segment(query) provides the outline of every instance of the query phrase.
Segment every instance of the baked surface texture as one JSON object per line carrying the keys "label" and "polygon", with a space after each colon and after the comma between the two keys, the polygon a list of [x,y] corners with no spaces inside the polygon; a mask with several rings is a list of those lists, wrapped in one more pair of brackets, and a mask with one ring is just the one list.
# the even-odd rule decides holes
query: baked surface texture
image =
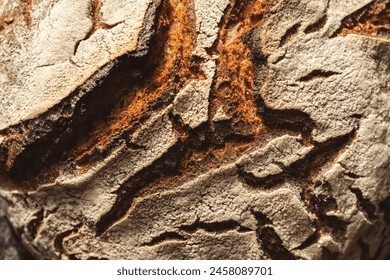
{"label": "baked surface texture", "polygon": [[0,230],[5,233],[0,239],[0,258],[77,259],[384,259],[390,254],[390,1],[374,0],[81,0],[2,0],[0,7]]}

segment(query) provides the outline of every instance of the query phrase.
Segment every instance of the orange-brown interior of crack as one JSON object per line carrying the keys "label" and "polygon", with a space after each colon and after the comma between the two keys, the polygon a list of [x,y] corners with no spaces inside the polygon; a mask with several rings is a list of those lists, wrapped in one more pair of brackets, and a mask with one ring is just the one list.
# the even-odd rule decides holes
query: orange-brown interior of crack
{"label": "orange-brown interior of crack", "polygon": [[188,6],[190,0],[166,0],[161,14],[157,23],[157,36],[164,34],[162,38],[157,37],[156,42],[157,45],[149,55],[151,59],[150,63],[158,65],[151,77],[147,81],[135,86],[135,88],[129,90],[129,98],[126,99],[123,106],[117,107],[111,114],[108,125],[105,123],[98,127],[90,138],[89,142],[80,147],[74,154],[79,154],[75,161],[81,161],[95,151],[95,147],[103,147],[107,145],[114,136],[130,127],[139,121],[155,103],[160,95],[166,91],[168,87],[172,82],[176,82],[176,87],[180,88],[192,75],[193,64],[190,58],[195,39],[193,24],[190,20]]}
{"label": "orange-brown interior of crack", "polygon": [[380,30],[385,30],[390,33],[390,2],[385,3],[385,2],[378,1],[370,7],[366,12],[361,15],[352,16],[352,17],[343,22],[343,27],[339,33],[343,35],[351,33],[357,34],[370,35],[376,36]]}
{"label": "orange-brown interior of crack", "polygon": [[[199,73],[198,64],[191,58],[196,42],[193,5],[190,0],[164,0],[162,9],[155,26],[157,30],[155,39],[147,63],[157,65],[154,70],[131,88],[124,88],[119,85],[113,84],[111,90],[115,91],[120,90],[125,91],[125,99],[110,113],[108,118],[98,123],[89,135],[81,140],[70,152],[66,162],[74,162],[81,167],[81,172],[88,171],[92,156],[97,151],[104,150],[116,136],[120,137],[123,132],[144,120],[150,113],[161,95],[168,90],[179,90],[192,78],[205,78]],[[220,25],[220,32],[218,40],[210,52],[218,55],[217,65],[217,73],[213,88],[210,109],[212,114],[219,104],[230,108],[238,120],[252,127],[253,135],[257,135],[263,128],[261,120],[257,113],[257,107],[253,96],[254,84],[254,67],[249,47],[243,42],[243,38],[252,28],[256,28],[260,23],[268,9],[269,1],[260,0],[258,1],[240,1],[235,5],[229,8]],[[252,140],[241,142],[226,140],[224,147],[210,147],[206,150],[194,151],[187,155],[183,162],[183,166],[210,166],[215,162],[209,159],[215,158],[219,161],[223,158],[229,158],[240,153]],[[94,19],[95,28],[101,28],[100,1],[93,1],[91,15]],[[40,176],[51,174],[55,177],[56,172],[49,171],[64,167],[64,162],[60,162],[52,167],[43,169]],[[182,141],[187,141],[184,136]]]}
{"label": "orange-brown interior of crack", "polygon": [[[74,154],[78,155],[75,162],[81,163],[93,153],[96,147],[104,147],[111,141],[112,137],[119,134],[141,120],[154,105],[159,96],[167,90],[169,85],[174,84],[176,89],[182,88],[189,79],[198,76],[199,78],[199,73],[191,57],[196,41],[195,27],[193,21],[193,12],[190,7],[190,0],[171,0],[164,3],[170,9],[164,8],[158,21],[157,34],[167,29],[166,38],[157,38],[156,43],[160,45],[153,47],[154,52],[165,51],[162,58],[156,53],[148,54],[152,59],[151,63],[159,64],[153,74],[146,82],[136,86],[125,101],[125,105],[114,110],[111,115],[108,126],[105,122],[94,132],[88,143],[79,148]],[[219,56],[218,62],[217,77],[213,93],[215,98],[212,103],[225,104],[231,108],[237,113],[240,120],[251,126],[254,132],[259,132],[262,128],[253,95],[254,81],[254,68],[251,58],[251,52],[249,48],[243,41],[243,36],[260,22],[267,8],[266,1],[250,1],[246,3],[239,1],[226,16],[229,20],[222,29],[216,51]],[[158,59],[162,61],[153,61],[153,58]],[[165,44],[160,40],[167,40]]]}
{"label": "orange-brown interior of crack", "polygon": [[93,25],[90,32],[91,33],[95,32],[97,29],[105,27],[103,23],[101,11],[102,4],[100,0],[92,0],[91,5],[91,9],[90,14],[92,21]]}
{"label": "orange-brown interior of crack", "polygon": [[220,36],[220,41],[217,47],[217,52],[219,56],[218,63],[217,76],[215,88],[216,103],[226,105],[234,108],[238,114],[240,119],[250,125],[254,132],[259,132],[262,128],[261,121],[257,113],[257,107],[254,100],[253,90],[254,88],[254,67],[249,47],[244,43],[243,38],[250,30],[258,26],[268,8],[270,1],[240,1],[229,10],[225,17],[228,21],[222,29]]}
{"label": "orange-brown interior of crack", "polygon": [[[204,149],[200,149],[190,148],[185,151],[180,160],[178,175],[172,175],[162,174],[160,178],[140,191],[137,196],[142,196],[153,193],[182,184],[190,179],[207,172],[212,169],[236,160],[238,155],[249,149],[257,142],[264,142],[266,135],[261,136],[257,133],[264,132],[262,122],[258,114],[253,94],[254,86],[254,68],[251,51],[248,46],[244,43],[243,38],[252,28],[256,28],[260,23],[264,15],[269,8],[270,1],[248,1],[245,3],[240,1],[238,5],[231,7],[228,13],[225,17],[229,19],[229,22],[222,23],[221,31],[219,37],[219,43],[215,45],[214,50],[218,56],[218,63],[214,89],[212,89],[211,112],[216,110],[217,106],[222,105],[230,108],[238,114],[238,119],[251,126],[255,137],[254,140],[243,139],[239,140],[235,139],[225,139],[223,146],[211,146]],[[234,30],[238,30],[236,34]]]}

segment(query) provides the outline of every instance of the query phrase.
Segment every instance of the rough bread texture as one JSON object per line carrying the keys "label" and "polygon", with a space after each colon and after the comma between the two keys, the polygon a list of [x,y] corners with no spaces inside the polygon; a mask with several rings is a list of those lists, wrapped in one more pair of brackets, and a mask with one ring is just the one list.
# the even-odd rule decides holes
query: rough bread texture
{"label": "rough bread texture", "polygon": [[390,256],[390,23],[390,1],[371,0],[91,0],[2,0],[0,4],[0,189],[0,259],[29,258],[23,247],[35,258],[44,259],[382,259]]}

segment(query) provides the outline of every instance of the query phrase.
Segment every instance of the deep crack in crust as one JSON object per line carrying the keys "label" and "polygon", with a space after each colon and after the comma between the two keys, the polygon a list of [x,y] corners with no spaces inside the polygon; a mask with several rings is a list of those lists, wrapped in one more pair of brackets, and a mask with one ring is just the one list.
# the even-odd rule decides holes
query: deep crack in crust
{"label": "deep crack in crust", "polygon": [[[115,13],[119,0],[111,5],[106,1],[86,1],[85,6],[90,23],[84,35],[74,42],[70,62],[81,66],[85,45],[103,34],[114,34],[119,27],[135,25],[141,28],[134,48],[109,60],[73,91],[44,112],[6,127],[0,132],[1,194],[9,203],[8,216],[31,252],[38,258],[100,259],[109,258],[232,258],[255,259],[384,258],[390,252],[388,208],[389,186],[389,107],[388,37],[383,36],[388,28],[383,20],[388,13],[388,1],[347,1],[341,9],[337,1],[250,1],[162,0],[149,2],[140,23],[129,22]],[[29,29],[36,25],[24,17]],[[371,37],[350,35],[346,33],[357,33]]]}

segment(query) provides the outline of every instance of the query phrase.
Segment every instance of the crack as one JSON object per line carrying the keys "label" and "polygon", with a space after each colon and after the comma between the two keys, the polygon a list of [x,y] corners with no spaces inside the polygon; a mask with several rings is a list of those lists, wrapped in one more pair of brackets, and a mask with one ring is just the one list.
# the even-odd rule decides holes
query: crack
{"label": "crack", "polygon": [[296,258],[284,245],[281,239],[275,231],[271,221],[261,212],[256,212],[252,210],[252,214],[257,222],[257,231],[256,229],[258,243],[261,251],[263,251],[268,259],[277,260],[295,260]]}
{"label": "crack", "polygon": [[286,56],[287,52],[285,49],[285,52],[273,61],[271,63],[275,65],[276,64],[283,60]]}
{"label": "crack", "polygon": [[[86,260],[108,260],[110,259],[106,258],[98,256],[91,256]],[[71,255],[69,255],[69,259],[77,259],[75,254]]]}
{"label": "crack", "polygon": [[65,231],[61,233],[56,236],[53,242],[55,242],[53,244],[56,251],[59,255],[59,259],[61,259],[64,257],[68,257],[68,256],[65,251],[66,251],[64,247],[64,240],[73,236],[78,233],[82,225],[83,224],[77,224],[79,225],[75,225],[73,229]]}
{"label": "crack", "polygon": [[170,148],[167,152],[158,159],[151,165],[143,169],[121,185],[116,192],[117,197],[114,204],[108,212],[101,216],[96,225],[96,236],[101,236],[111,227],[119,222],[129,215],[133,207],[134,198],[145,189],[148,185],[164,176],[176,175],[179,171],[179,163],[181,156],[182,149],[180,140],[179,143]]}
{"label": "crack", "polygon": [[315,221],[320,229],[321,233],[330,233],[336,242],[343,244],[346,240],[347,227],[351,223],[347,222],[346,222],[335,216],[329,216],[324,213],[317,213],[318,220]]}
{"label": "crack", "polygon": [[92,26],[91,28],[84,37],[84,38],[76,42],[74,49],[73,55],[76,55],[78,49],[81,42],[88,40],[98,29],[105,29],[105,30],[114,28],[116,26],[124,22],[125,21],[121,21],[117,23],[110,25],[107,24],[103,22],[101,11],[102,5],[101,0],[91,0],[90,9],[90,17],[92,22]]}
{"label": "crack", "polygon": [[272,133],[278,131],[282,131],[281,135],[294,133],[302,135],[304,145],[311,144],[311,134],[313,130],[316,126],[315,122],[311,119],[310,115],[304,112],[297,110],[292,109],[284,110],[278,110],[267,107],[263,99],[258,92],[255,95],[258,113],[260,116],[267,132]]}
{"label": "crack", "polygon": [[[200,173],[201,174],[214,167],[216,163],[221,163],[213,153],[218,153],[213,148],[214,139],[209,137],[213,135],[206,124],[203,124],[192,131],[191,135],[185,136],[175,145],[168,150],[167,153],[158,159],[151,165],[143,169],[123,184],[116,192],[117,198],[110,211],[103,215],[99,220],[96,226],[96,236],[102,236],[107,230],[127,217],[133,208],[135,198],[154,191],[168,188],[171,189],[180,182],[184,182]],[[233,148],[225,142],[227,150],[234,150],[236,145],[241,145],[241,141],[233,144]],[[245,230],[242,226],[238,231]],[[186,135],[187,131],[182,131],[183,134]]]}
{"label": "crack", "polygon": [[323,79],[328,78],[335,75],[340,75],[340,73],[332,71],[326,71],[318,69],[311,71],[310,73],[304,76],[299,79],[300,82],[306,82],[311,81],[317,79]]}
{"label": "crack", "polygon": [[279,47],[280,48],[287,44],[298,32],[301,26],[301,23],[296,23],[286,31],[284,35],[282,36],[280,40]]}
{"label": "crack", "polygon": [[142,246],[154,246],[159,245],[166,242],[171,241],[177,241],[182,242],[187,240],[187,238],[183,237],[183,236],[176,232],[165,232],[160,235],[156,237],[152,238],[152,240],[148,242],[141,245]]}
{"label": "crack", "polygon": [[344,149],[354,137],[355,133],[353,131],[352,133],[337,137],[315,145],[315,148],[311,151],[303,158],[296,161],[289,166],[282,168],[282,172],[275,175],[269,175],[263,178],[256,178],[253,174],[245,172],[241,167],[238,167],[238,175],[249,185],[256,188],[264,188],[268,189],[277,187],[281,183],[292,179],[303,180],[307,180],[316,176],[320,172],[323,167],[334,160],[343,148]]}
{"label": "crack", "polygon": [[[245,148],[245,142],[240,139],[231,139],[227,142],[224,142],[225,147],[222,152],[215,148],[216,140],[214,134],[206,122],[197,128],[191,131],[187,128],[179,123],[176,117],[170,116],[171,120],[179,134],[179,142],[169,149],[166,154],[161,157],[149,166],[143,169],[123,184],[116,192],[117,198],[114,204],[110,210],[100,218],[96,226],[96,236],[102,236],[107,230],[127,217],[132,210],[134,205],[134,199],[143,194],[169,187],[171,189],[180,182],[185,181],[199,173],[203,173],[221,163],[216,156],[226,150],[228,153],[231,149],[234,155],[242,144]],[[242,226],[240,230],[245,230]]]}
{"label": "crack", "polygon": [[[41,170],[51,166],[63,158],[67,156],[66,151],[75,145],[80,137],[85,137],[86,132],[94,127],[90,122],[91,119],[98,120],[104,117],[104,113],[108,111],[114,105],[116,100],[115,96],[107,95],[105,91],[106,83],[99,83],[99,71],[92,79],[98,79],[96,88],[89,92],[84,90],[82,87],[78,89],[69,97],[60,104],[56,106],[48,112],[43,114],[35,119],[24,122],[20,124],[16,127],[7,129],[6,134],[12,135],[5,145],[3,152],[3,162],[7,161],[9,175],[16,181],[21,181],[30,179],[38,174]],[[20,145],[24,145],[20,152],[16,154],[15,147],[19,147]],[[23,140],[19,139],[18,133],[24,135]],[[115,78],[111,75],[106,79],[110,81]],[[13,157],[10,163],[9,157]]]}
{"label": "crack", "polygon": [[269,257],[270,259],[275,260],[294,260],[297,258],[284,246],[283,242],[274,229],[273,226],[266,226],[259,228],[258,233],[259,238],[262,242],[262,247],[264,251]]}
{"label": "crack", "polygon": [[236,122],[235,133],[246,135],[251,134],[253,135],[261,130],[261,121],[256,113],[256,106],[253,95],[254,81],[254,77],[253,73],[256,63],[264,63],[264,59],[258,49],[252,49],[248,46],[257,39],[253,30],[257,29],[263,18],[270,8],[267,1],[234,1],[228,8],[220,23],[220,28],[219,37],[214,46],[215,50],[212,52],[218,54],[217,69],[210,95],[210,111],[213,115],[221,105],[226,106],[227,111],[232,112],[232,121]]}
{"label": "crack", "polygon": [[108,122],[98,124],[94,132],[89,136],[89,140],[77,149],[73,150],[74,157],[80,158],[87,157],[85,163],[90,163],[89,154],[99,153],[95,146],[100,146],[104,147],[108,145],[112,142],[125,137],[133,132],[137,126],[148,118],[152,112],[171,103],[177,90],[181,88],[190,78],[199,78],[200,74],[199,66],[199,62],[189,58],[194,40],[187,39],[183,41],[183,32],[192,36],[191,29],[190,13],[184,4],[188,1],[174,1],[178,5],[173,6],[169,1],[163,0],[157,10],[154,23],[155,29],[155,35],[150,39],[149,48],[144,64],[138,67],[141,74],[133,85],[127,82],[127,87],[123,87],[126,92],[133,92],[133,96],[127,95],[116,104],[122,104],[114,108],[107,118]]}
{"label": "crack", "polygon": [[185,232],[189,233],[193,233],[199,230],[203,230],[207,232],[218,233],[223,233],[229,231],[247,232],[254,231],[242,225],[236,221],[232,220],[221,221],[208,223],[197,220],[193,224],[180,226],[179,229]]}
{"label": "crack", "polygon": [[364,198],[364,197],[360,189],[358,188],[354,188],[350,186],[349,189],[356,197],[359,210],[363,213],[366,218],[371,221],[375,219],[376,219],[376,209],[375,205],[370,202],[369,199]]}
{"label": "crack", "polygon": [[[252,61],[255,67],[254,68],[262,67],[266,66],[267,62],[267,57],[266,57],[261,49],[260,45],[258,43],[261,39],[261,35],[260,28],[254,28],[250,30],[243,36],[243,41],[248,48],[250,49],[251,53]],[[285,51],[282,57],[283,58],[278,58],[279,61],[283,59],[286,53]],[[275,64],[278,62],[274,62]]]}
{"label": "crack", "polygon": [[[342,220],[335,216],[327,215],[326,213],[334,211],[338,208],[337,202],[332,193],[332,187],[327,181],[313,180],[309,178],[305,180],[307,186],[302,189],[301,198],[309,212],[313,213],[314,217],[313,220],[316,231],[315,233],[318,239],[322,235],[328,233],[332,236],[334,240],[340,243],[344,243],[346,239],[346,231],[349,223]],[[323,252],[325,259],[336,257],[339,253],[330,251],[325,248]],[[316,178],[319,174],[312,176],[312,178]]]}
{"label": "crack", "polygon": [[314,186],[318,189],[318,193],[314,194],[314,190],[310,188],[306,188],[301,195],[302,200],[308,204],[311,212],[316,214],[316,217],[320,213],[326,213],[337,209],[337,204],[336,200],[331,193],[331,185],[327,182],[322,182],[316,181]]}
{"label": "crack", "polygon": [[330,1],[331,0],[328,0],[327,3],[324,13],[324,14],[322,17],[312,24],[308,25],[305,29],[304,32],[307,34],[319,31],[320,30],[326,25],[328,19],[328,15],[327,15],[329,7]]}
{"label": "crack", "polygon": [[[175,71],[170,71],[184,63],[185,69],[194,69],[192,60],[187,66],[185,58],[181,62],[175,58],[171,61],[172,57],[162,58],[161,50],[166,48],[165,43],[169,37],[177,31],[176,25],[183,22],[174,23],[170,25],[174,11],[167,1],[163,1],[158,10],[156,34],[152,39],[150,50],[146,57],[119,58],[115,61],[116,65],[105,79],[97,81],[92,90],[85,92],[80,88],[58,105],[36,118],[19,124],[4,132],[12,137],[5,144],[1,160],[12,179],[18,182],[22,181],[26,183],[26,187],[32,188],[39,183],[49,182],[55,178],[58,171],[67,162],[84,165],[83,170],[92,162],[99,161],[115,148],[119,140],[132,132],[139,124],[148,117],[147,109],[152,110],[144,96],[151,96],[144,91],[138,95],[138,89],[145,86],[156,95],[155,106],[161,106],[162,97],[166,91],[162,89],[161,80]],[[99,18],[99,2],[95,0],[95,6],[91,9],[92,17]],[[234,129],[238,131],[247,128],[241,123],[236,121]],[[157,88],[153,83],[148,85],[149,81],[154,80],[161,86]],[[184,70],[183,77],[189,78],[188,70]],[[136,110],[134,117],[128,116],[129,112]],[[155,102],[153,98],[149,100],[151,105]],[[135,110],[126,108],[130,104]],[[94,20],[94,26],[99,20]],[[176,44],[180,49],[182,44]],[[180,12],[184,9],[182,4]],[[164,61],[169,66],[164,66]],[[118,109],[124,111],[118,113]]]}
{"label": "crack", "polygon": [[[24,121],[0,132],[5,135],[9,135],[6,143],[2,143],[0,158],[0,165],[6,170],[11,178],[16,181],[30,181],[29,185],[34,185],[35,180],[44,183],[52,179],[45,174],[56,176],[56,169],[65,161],[69,162],[76,161],[81,157],[87,164],[91,159],[97,161],[103,158],[110,150],[115,148],[119,139],[122,134],[118,133],[115,138],[110,135],[111,127],[107,127],[107,122],[113,117],[109,115],[117,106],[122,106],[127,99],[133,100],[140,97],[135,96],[134,91],[140,86],[150,80],[160,60],[160,44],[165,44],[164,35],[158,34],[151,40],[158,40],[159,44],[154,47],[159,49],[151,49],[147,56],[139,57],[126,54],[105,66],[97,72],[83,85],[79,87],[60,103],[34,119]],[[106,143],[91,143],[92,152],[88,153],[82,150],[89,147],[88,141],[100,132],[100,127],[104,127],[105,131],[97,138],[99,142],[114,138],[112,143],[107,144],[106,150],[100,148]],[[127,122],[123,122],[120,126],[124,126]]]}
{"label": "crack", "polygon": [[302,244],[290,250],[303,250],[318,242],[319,238],[320,240],[321,235],[320,231],[317,229],[316,229],[313,234],[308,237]]}
{"label": "crack", "polygon": [[97,29],[107,29],[105,30],[111,29],[124,22],[125,21],[121,21],[112,25],[104,24],[104,27],[97,28],[95,27],[95,23],[94,21],[93,26],[88,32],[82,39],[77,41],[75,44],[74,48],[73,55],[77,55],[76,54],[79,48],[80,43],[84,41],[86,41],[95,33]]}
{"label": "crack", "polygon": [[364,116],[363,114],[355,113],[347,117],[352,118],[354,118],[358,120],[362,119]]}
{"label": "crack", "polygon": [[49,64],[45,64],[36,66],[35,69],[37,68],[41,68],[48,67],[56,65],[56,63],[51,63]]}
{"label": "crack", "polygon": [[363,178],[363,177],[354,173],[350,171],[346,172],[344,172],[344,175],[350,178],[355,179]]}
{"label": "crack", "polygon": [[33,240],[35,239],[42,229],[44,225],[44,209],[42,209],[35,213],[33,217],[27,225],[27,230]]}
{"label": "crack", "polygon": [[[154,170],[151,166],[149,171],[145,170],[138,174],[128,182],[123,185],[118,192],[118,198],[111,210],[100,219],[97,225],[97,236],[102,235],[109,228],[123,219],[129,214],[133,206],[134,198],[147,189],[156,181],[170,176],[163,167],[162,172]],[[266,124],[272,126],[276,121],[278,126],[283,127],[288,130],[293,130],[302,134],[306,143],[310,143],[310,134],[315,125],[308,115],[302,112],[295,110],[278,111],[270,109],[265,106],[260,106],[259,110]],[[214,141],[207,135],[213,135],[212,131],[208,131],[207,127],[202,126],[201,128],[193,132],[190,137],[194,139],[199,139],[195,143],[200,142],[194,146],[186,137],[189,131],[184,128],[182,130],[184,144],[181,149],[176,146],[172,148],[172,151],[182,153],[184,149],[188,153],[193,153],[193,149],[200,149],[206,152],[212,146]],[[175,159],[175,168],[179,169],[178,166],[188,167],[177,163]],[[317,160],[314,156],[310,163],[314,162]],[[256,102],[261,103],[260,98],[256,98]],[[163,163],[167,158],[158,160]],[[180,124],[176,127],[181,128]],[[253,142],[253,139],[248,140]],[[143,179],[136,179],[138,177]]]}
{"label": "crack", "polygon": [[389,21],[390,13],[390,2],[381,0],[377,0],[369,3],[364,6],[358,10],[344,18],[341,22],[341,26],[329,37],[331,38],[335,37],[339,35],[345,35],[351,33],[373,36],[381,36],[382,32],[386,38],[390,33],[390,25]]}
{"label": "crack", "polygon": [[326,25],[328,18],[327,14],[324,14],[319,20],[312,24],[306,27],[304,31],[307,34],[319,31],[320,30]]}

